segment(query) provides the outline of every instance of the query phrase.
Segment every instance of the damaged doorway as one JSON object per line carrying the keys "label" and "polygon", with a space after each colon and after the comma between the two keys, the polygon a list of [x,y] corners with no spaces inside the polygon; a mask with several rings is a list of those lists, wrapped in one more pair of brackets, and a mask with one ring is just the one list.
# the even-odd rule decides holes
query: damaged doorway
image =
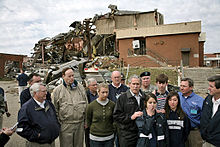
{"label": "damaged doorway", "polygon": [[190,48],[181,48],[181,52],[183,64],[183,66],[189,66],[189,58],[190,52]]}

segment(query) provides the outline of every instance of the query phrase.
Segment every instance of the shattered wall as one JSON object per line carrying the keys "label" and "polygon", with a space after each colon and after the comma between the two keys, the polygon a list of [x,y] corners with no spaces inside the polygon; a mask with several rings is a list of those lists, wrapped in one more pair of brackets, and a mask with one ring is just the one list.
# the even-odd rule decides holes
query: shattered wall
{"label": "shattered wall", "polygon": [[0,53],[0,77],[4,77],[4,75],[10,73],[11,70],[14,74],[15,72],[11,69],[16,68],[16,70],[19,70],[19,68],[22,68],[23,58],[26,56],[22,55],[18,55],[8,54]]}

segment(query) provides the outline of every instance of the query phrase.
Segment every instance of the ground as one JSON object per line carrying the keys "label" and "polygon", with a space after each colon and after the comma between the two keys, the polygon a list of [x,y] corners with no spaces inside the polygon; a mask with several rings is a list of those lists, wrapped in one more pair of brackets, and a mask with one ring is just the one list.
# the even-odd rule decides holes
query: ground
{"label": "ground", "polygon": [[[18,89],[17,82],[15,81],[0,81],[0,87],[2,87],[5,91],[8,105],[9,109],[9,112],[12,114],[10,115],[12,116],[8,117],[5,115],[4,114],[3,121],[3,127],[12,127],[17,121],[17,115],[20,108],[20,103],[17,102],[19,102]],[[15,133],[10,137],[10,138],[9,142],[4,146],[7,147],[24,147],[25,145],[25,139],[21,137]],[[56,147],[58,147],[59,146],[58,139],[56,141]]]}

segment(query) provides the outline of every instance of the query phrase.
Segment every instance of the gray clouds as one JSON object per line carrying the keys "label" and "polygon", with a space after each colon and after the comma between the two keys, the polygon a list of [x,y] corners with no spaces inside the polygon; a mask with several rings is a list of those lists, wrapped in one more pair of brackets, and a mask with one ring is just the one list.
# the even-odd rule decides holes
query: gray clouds
{"label": "gray clouds", "polygon": [[105,14],[111,10],[107,8],[109,4],[116,4],[120,10],[149,11],[153,11],[156,7],[164,16],[165,24],[202,20],[202,31],[207,33],[207,39],[205,45],[205,52],[219,52],[218,37],[220,34],[220,1],[218,0],[168,0],[149,0],[145,1],[141,0],[134,0],[130,1],[126,0],[110,0],[106,1],[100,0],[87,0],[83,1],[79,0],[67,0],[63,1],[57,0],[7,0],[0,0],[0,30],[1,34],[0,39],[0,52],[4,53],[21,54],[25,54],[30,55],[31,50],[40,39],[47,37],[52,37],[60,33],[69,31],[69,26],[73,21],[80,20],[82,21],[85,18],[93,17],[96,14]]}

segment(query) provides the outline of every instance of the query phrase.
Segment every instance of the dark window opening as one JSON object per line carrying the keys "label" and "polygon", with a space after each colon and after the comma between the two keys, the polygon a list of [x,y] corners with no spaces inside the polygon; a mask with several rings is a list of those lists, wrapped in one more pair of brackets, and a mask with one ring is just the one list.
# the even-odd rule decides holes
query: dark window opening
{"label": "dark window opening", "polygon": [[145,38],[134,38],[133,42],[132,43],[133,48],[131,49],[129,49],[128,54],[130,56],[142,55],[146,55],[146,42]]}

